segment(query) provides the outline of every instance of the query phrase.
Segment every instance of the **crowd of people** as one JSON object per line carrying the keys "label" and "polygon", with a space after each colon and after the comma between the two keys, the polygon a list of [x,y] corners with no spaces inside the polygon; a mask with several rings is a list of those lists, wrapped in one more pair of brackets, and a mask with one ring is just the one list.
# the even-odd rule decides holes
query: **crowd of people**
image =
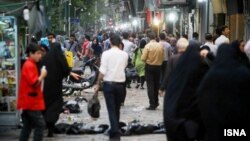
{"label": "crowd of people", "polygon": [[[76,40],[75,35],[70,35],[69,40],[63,42],[52,33],[48,34],[47,41],[42,40],[38,42],[34,41],[28,47],[26,51],[28,58],[23,65],[21,75],[20,91],[18,97],[18,109],[22,111],[22,119],[24,126],[21,132],[20,141],[27,141],[33,126],[35,130],[34,140],[42,140],[42,133],[45,126],[48,128],[48,137],[52,137],[54,126],[62,109],[63,100],[62,93],[62,81],[65,76],[72,75],[77,80],[80,76],[72,72],[65,56],[64,51],[70,51],[75,59],[85,62],[94,56],[100,58],[99,76],[95,86],[95,93],[98,93],[101,83],[106,103],[111,127],[109,133],[110,140],[120,140],[121,133],[119,127],[120,111],[120,107],[124,105],[127,91],[131,86],[132,81],[136,80],[136,88],[144,89],[144,83],[146,83],[149,104],[146,110],[156,110],[159,105],[159,95],[164,97],[164,109],[163,113],[167,136],[168,141],[191,141],[195,140],[216,141],[224,140],[224,129],[243,129],[247,133],[250,126],[250,118],[248,113],[249,99],[248,93],[250,89],[248,86],[250,79],[250,63],[248,55],[250,52],[250,42],[245,46],[243,40],[236,40],[230,43],[228,36],[230,31],[227,26],[223,26],[218,29],[218,36],[216,37],[209,33],[205,35],[206,42],[203,44],[199,39],[199,35],[195,32],[192,39],[188,39],[184,34],[182,37],[175,37],[164,32],[160,33],[158,38],[154,32],[150,31],[145,34],[136,34],[125,32],[119,34],[111,32],[109,34],[99,33],[91,39],[89,35],[84,35],[82,43]],[[134,68],[136,75],[128,75],[129,71]],[[244,139],[243,137],[236,140]]]}

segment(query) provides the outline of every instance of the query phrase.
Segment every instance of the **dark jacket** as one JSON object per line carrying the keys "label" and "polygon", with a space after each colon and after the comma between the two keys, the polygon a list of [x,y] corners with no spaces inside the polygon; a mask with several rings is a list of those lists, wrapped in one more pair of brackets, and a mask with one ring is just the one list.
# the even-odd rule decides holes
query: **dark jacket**
{"label": "dark jacket", "polygon": [[49,52],[48,52],[43,60],[43,62],[46,67],[48,74],[46,78],[45,77],[44,90],[44,96],[45,100],[46,108],[44,115],[45,121],[50,122],[55,122],[58,120],[60,112],[61,112],[63,104],[62,89],[62,82],[63,78],[69,75],[70,71],[66,59],[61,50],[60,44],[58,43],[53,43]]}

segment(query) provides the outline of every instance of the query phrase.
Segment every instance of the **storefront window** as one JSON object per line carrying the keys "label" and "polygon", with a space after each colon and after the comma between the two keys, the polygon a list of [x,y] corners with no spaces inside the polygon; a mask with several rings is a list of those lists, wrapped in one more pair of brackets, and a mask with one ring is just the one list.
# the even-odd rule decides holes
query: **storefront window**
{"label": "storefront window", "polygon": [[13,17],[0,17],[0,112],[15,112],[16,110],[16,98],[17,76],[17,68],[16,70],[17,64],[17,58],[16,60],[17,50],[16,33],[17,33],[16,29],[15,20]]}

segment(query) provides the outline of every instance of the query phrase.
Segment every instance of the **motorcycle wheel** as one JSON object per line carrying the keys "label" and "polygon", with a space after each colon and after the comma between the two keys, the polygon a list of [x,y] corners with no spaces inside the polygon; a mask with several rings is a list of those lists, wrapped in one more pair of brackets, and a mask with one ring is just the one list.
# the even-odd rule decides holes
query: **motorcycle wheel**
{"label": "motorcycle wheel", "polygon": [[[72,88],[64,88],[63,86],[62,91],[63,96],[68,96],[74,93],[74,89]],[[68,82],[64,79],[63,78],[63,83],[71,83],[69,82]]]}
{"label": "motorcycle wheel", "polygon": [[84,86],[83,89],[86,89],[92,87],[95,83],[97,79],[98,75],[98,70],[97,70],[91,65],[86,65],[83,73],[84,74],[84,78],[86,78],[81,82],[83,85]]}

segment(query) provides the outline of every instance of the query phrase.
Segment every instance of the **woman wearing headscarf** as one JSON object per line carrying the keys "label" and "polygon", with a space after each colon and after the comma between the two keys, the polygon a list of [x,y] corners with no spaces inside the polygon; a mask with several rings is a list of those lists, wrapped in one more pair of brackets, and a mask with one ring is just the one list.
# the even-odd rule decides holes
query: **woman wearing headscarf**
{"label": "woman wearing headscarf", "polygon": [[133,64],[134,64],[139,77],[138,78],[136,88],[139,88],[139,85],[141,89],[144,89],[143,84],[144,86],[145,78],[145,61],[144,63],[141,59],[142,51],[146,44],[147,44],[146,40],[142,39],[140,42],[139,47],[138,49],[137,47],[134,53],[133,60]]}
{"label": "woman wearing headscarf", "polygon": [[91,48],[93,49],[93,52],[94,56],[99,57],[101,56],[102,52],[102,48],[99,44],[98,39],[97,37],[94,37]]}
{"label": "woman wearing headscarf", "polygon": [[245,52],[244,51],[244,41],[242,40],[236,40],[231,43],[232,47],[234,47],[236,50],[238,57],[237,57],[239,62],[243,64],[244,65],[246,65],[249,69],[250,67],[250,63],[248,58]]}
{"label": "woman wearing headscarf", "polygon": [[[246,66],[242,64],[238,61],[237,49],[228,44],[223,44],[219,47],[216,58],[213,65],[204,78],[199,87],[198,92],[198,101],[202,120],[205,126],[206,133],[204,141],[226,141],[232,138],[229,137],[225,137],[225,129],[243,129],[248,136],[247,130],[250,126],[250,116],[249,112],[250,106],[250,86],[249,88],[250,80],[250,72]],[[234,139],[238,141],[247,140],[243,137],[238,137]]]}
{"label": "woman wearing headscarf", "polygon": [[190,42],[187,49],[179,59],[177,64],[175,68],[171,74],[167,85],[166,94],[164,98],[164,118],[165,126],[167,134],[168,141],[190,141],[202,139],[204,131],[201,123],[200,114],[198,109],[197,96],[196,91],[198,87],[200,82],[207,70],[207,69],[201,61],[202,59],[199,53],[200,49],[198,44]]}
{"label": "woman wearing headscarf", "polygon": [[59,114],[61,113],[63,104],[62,89],[62,82],[63,78],[69,75],[71,75],[75,78],[79,77],[78,76],[78,75],[71,72],[70,73],[70,68],[69,68],[65,57],[62,51],[61,52],[61,47],[59,43],[51,43],[51,47],[49,51],[46,55],[43,60],[43,64],[44,64],[47,70],[48,74],[44,82],[44,88],[43,92],[44,92],[45,105],[44,118],[46,122],[48,129],[48,137],[52,137],[53,136],[53,132],[54,126],[56,122],[59,118]]}
{"label": "woman wearing headscarf", "polygon": [[214,62],[215,57],[212,51],[211,51],[209,46],[205,45],[204,45],[200,47],[200,54],[202,58],[202,63],[208,67],[208,69],[212,66],[213,60]]}

